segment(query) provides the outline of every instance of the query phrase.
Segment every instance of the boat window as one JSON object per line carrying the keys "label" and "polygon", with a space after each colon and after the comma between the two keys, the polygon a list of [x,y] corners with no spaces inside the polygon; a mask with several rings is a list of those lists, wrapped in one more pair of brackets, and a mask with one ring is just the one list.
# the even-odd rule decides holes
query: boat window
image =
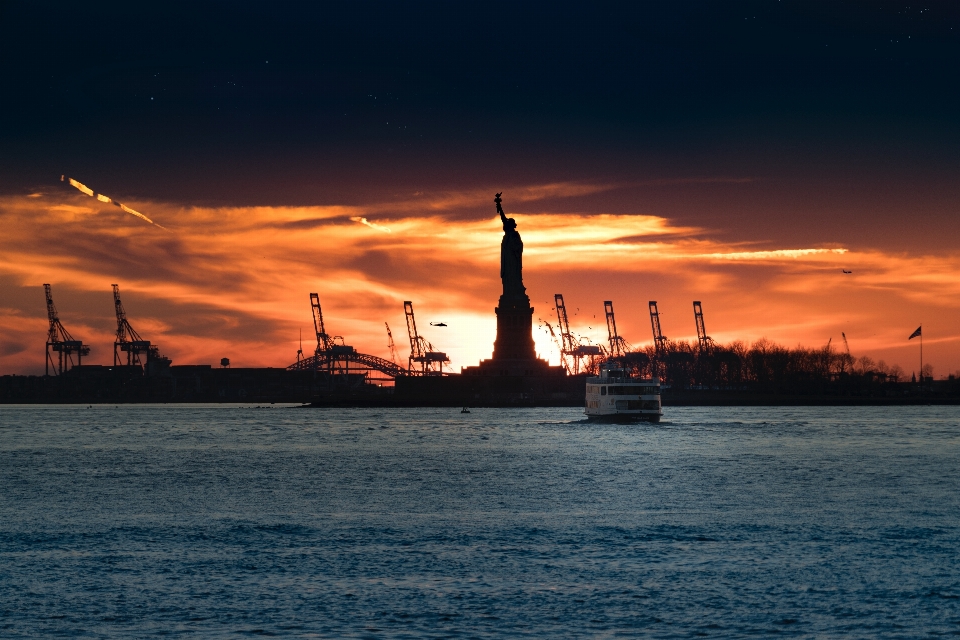
{"label": "boat window", "polygon": [[600,389],[600,394],[603,395],[607,395],[607,387],[605,386],[601,386]]}
{"label": "boat window", "polygon": [[658,387],[654,385],[630,385],[623,384],[619,385],[609,385],[609,395],[650,395],[659,393]]}

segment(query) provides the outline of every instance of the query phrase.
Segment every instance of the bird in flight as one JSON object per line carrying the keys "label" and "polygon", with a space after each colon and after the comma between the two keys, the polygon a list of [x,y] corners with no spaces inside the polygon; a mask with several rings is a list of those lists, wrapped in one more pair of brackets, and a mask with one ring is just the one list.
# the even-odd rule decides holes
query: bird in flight
{"label": "bird in flight", "polygon": [[433,322],[429,322],[430,326],[441,327],[445,327],[448,325],[442,322],[435,323]]}
{"label": "bird in flight", "polygon": [[842,272],[845,274],[852,274],[852,271],[850,270],[842,269]]}

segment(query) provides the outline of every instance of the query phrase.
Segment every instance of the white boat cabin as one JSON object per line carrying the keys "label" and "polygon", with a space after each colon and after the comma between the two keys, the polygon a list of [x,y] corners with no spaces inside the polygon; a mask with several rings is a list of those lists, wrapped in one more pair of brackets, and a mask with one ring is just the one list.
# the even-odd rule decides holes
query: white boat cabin
{"label": "white boat cabin", "polygon": [[618,368],[614,365],[603,365],[597,377],[587,377],[586,384],[585,414],[592,419],[618,419],[658,421],[662,415],[659,379],[631,376],[628,370]]}

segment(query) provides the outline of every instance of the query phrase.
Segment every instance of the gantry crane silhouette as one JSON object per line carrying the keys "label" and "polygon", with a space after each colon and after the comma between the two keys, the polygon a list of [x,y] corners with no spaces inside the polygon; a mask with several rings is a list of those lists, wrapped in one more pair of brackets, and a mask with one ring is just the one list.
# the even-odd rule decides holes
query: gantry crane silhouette
{"label": "gantry crane silhouette", "polygon": [[[75,366],[80,366],[82,357],[90,353],[90,347],[73,338],[60,321],[53,301],[50,284],[44,284],[49,326],[46,347],[46,358],[45,373],[49,376],[51,368],[55,375],[61,375]],[[76,354],[76,362],[73,361]]]}
{"label": "gantry crane silhouette", "polygon": [[[128,320],[120,297],[118,284],[112,284],[117,326],[116,337],[114,345],[114,366],[122,365],[124,359],[127,366],[147,366],[152,359],[160,359],[159,349],[157,345],[152,345],[150,341],[142,339],[140,335],[133,328]],[[125,357],[121,354],[126,353]]]}
{"label": "gantry crane silhouette", "polygon": [[610,357],[615,358],[621,358],[629,353],[634,349],[618,334],[612,301],[604,301],[604,308],[608,333],[608,342],[610,346]]}
{"label": "gantry crane silhouette", "polygon": [[582,372],[593,371],[596,367],[596,359],[604,355],[602,348],[598,345],[585,345],[571,333],[567,312],[562,294],[558,293],[555,296],[555,307],[557,312],[562,364],[568,374],[576,375]]}
{"label": "gantry crane silhouette", "polygon": [[694,301],[693,306],[697,331],[700,354],[705,355],[709,353],[712,342],[712,339],[706,334],[703,316],[702,306],[700,301]]}
{"label": "gantry crane silhouette", "polygon": [[[412,375],[442,375],[442,369],[444,364],[450,361],[445,353],[437,351],[431,343],[418,333],[412,303],[411,301],[404,301],[404,308],[411,350],[408,362],[408,372]],[[415,363],[419,365],[419,368],[415,367]]]}

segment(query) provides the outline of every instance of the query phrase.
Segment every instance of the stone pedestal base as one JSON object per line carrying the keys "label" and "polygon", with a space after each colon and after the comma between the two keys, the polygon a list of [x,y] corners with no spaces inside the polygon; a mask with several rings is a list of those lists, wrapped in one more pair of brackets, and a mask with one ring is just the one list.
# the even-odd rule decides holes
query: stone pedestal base
{"label": "stone pedestal base", "polygon": [[540,377],[564,377],[566,374],[562,366],[552,366],[545,360],[534,358],[528,359],[493,359],[483,360],[476,366],[462,368],[462,375],[467,376],[501,377],[508,376],[521,378]]}
{"label": "stone pedestal base", "polygon": [[532,332],[532,317],[534,309],[530,306],[529,297],[525,295],[521,297],[508,298],[501,296],[498,306],[495,310],[497,317],[497,334],[492,359],[496,361],[505,360],[536,360],[536,355]]}

